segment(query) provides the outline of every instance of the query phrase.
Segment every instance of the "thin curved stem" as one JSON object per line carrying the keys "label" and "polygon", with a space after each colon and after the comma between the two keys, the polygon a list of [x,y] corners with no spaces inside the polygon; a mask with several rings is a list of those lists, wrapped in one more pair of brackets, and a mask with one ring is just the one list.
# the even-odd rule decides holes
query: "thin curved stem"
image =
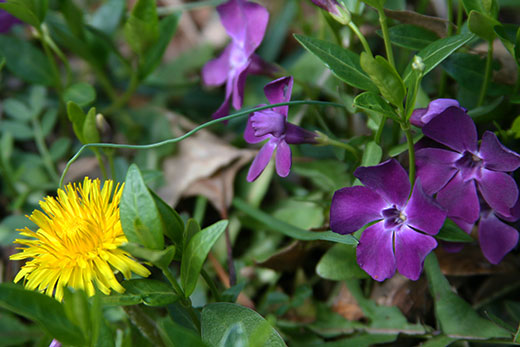
{"label": "thin curved stem", "polygon": [[147,145],[132,145],[124,144],[102,143],[94,143],[84,144],[68,162],[61,176],[59,183],[59,187],[62,187],[64,179],[70,167],[79,157],[86,148],[96,148],[141,149],[151,149],[174,143],[179,142],[201,130],[212,125],[242,116],[258,111],[280,106],[309,104],[329,106],[340,107],[345,108],[343,104],[329,102],[309,100],[299,100],[297,101],[293,101],[251,108],[241,111],[231,115],[209,121],[189,131],[183,135],[178,137]]}
{"label": "thin curved stem", "polygon": [[360,41],[366,52],[367,52],[372,58],[373,54],[367,41],[363,34],[362,34],[357,26],[351,21],[350,21],[348,25],[350,29],[354,32]]}

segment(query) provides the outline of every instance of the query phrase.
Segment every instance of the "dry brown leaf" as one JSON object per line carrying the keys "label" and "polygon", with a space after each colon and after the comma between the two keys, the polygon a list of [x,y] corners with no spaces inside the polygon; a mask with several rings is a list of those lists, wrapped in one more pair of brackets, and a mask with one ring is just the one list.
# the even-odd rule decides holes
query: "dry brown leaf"
{"label": "dry brown leaf", "polygon": [[266,260],[256,264],[259,266],[269,268],[276,271],[293,271],[300,266],[306,255],[309,249],[308,244],[300,241],[295,241],[291,243],[291,244],[277,252]]}
{"label": "dry brown leaf", "polygon": [[342,316],[346,319],[351,321],[354,320],[359,320],[365,316],[362,311],[354,297],[349,290],[347,286],[343,283],[341,283],[340,290],[337,296],[336,296],[332,305],[332,310]]}
{"label": "dry brown leaf", "polygon": [[440,268],[445,275],[458,276],[465,276],[506,273],[515,272],[518,267],[517,261],[516,263],[514,257],[506,257],[499,265],[494,265],[489,263],[482,254],[482,252],[477,245],[466,245],[463,250],[457,253],[449,253],[444,251],[442,247],[438,247],[435,252],[439,261]]}
{"label": "dry brown leaf", "polygon": [[[229,205],[233,192],[233,185],[228,183],[233,181],[234,175],[239,169],[234,165],[243,165],[255,156],[256,150],[237,149],[206,130],[202,130],[179,143],[177,154],[163,161],[163,169],[166,185],[157,192],[169,205],[174,205],[185,192],[191,193],[204,190],[192,186],[197,182],[210,178],[221,170],[225,172],[222,183],[226,190],[219,192],[225,195],[217,197],[213,191],[209,197],[214,204],[219,208],[223,206],[222,201]],[[178,114],[167,112],[172,125],[172,131],[175,136],[181,135],[194,128],[195,124]],[[206,185],[211,184],[205,181]],[[216,184],[212,181],[211,185]]]}
{"label": "dry brown leaf", "polygon": [[219,212],[222,217],[227,216],[227,209],[230,205],[233,198],[233,184],[235,176],[240,169],[251,160],[254,153],[251,155],[245,155],[240,157],[229,165],[222,168],[210,177],[201,179],[192,183],[182,194],[185,197],[201,195],[206,197]]}
{"label": "dry brown leaf", "polygon": [[393,19],[397,20],[405,24],[410,24],[424,28],[433,32],[437,34],[441,38],[447,36],[447,31],[448,21],[444,19],[436,17],[424,15],[411,11],[401,11],[385,9],[385,14],[389,17]]}
{"label": "dry brown leaf", "polygon": [[395,276],[381,283],[376,283],[371,294],[371,299],[375,301],[378,305],[391,306],[397,306],[404,315],[409,319],[413,321],[418,317],[423,317],[430,309],[432,303],[430,295],[425,295],[428,291],[428,285],[426,280],[422,277],[417,281],[412,281],[397,273]]}

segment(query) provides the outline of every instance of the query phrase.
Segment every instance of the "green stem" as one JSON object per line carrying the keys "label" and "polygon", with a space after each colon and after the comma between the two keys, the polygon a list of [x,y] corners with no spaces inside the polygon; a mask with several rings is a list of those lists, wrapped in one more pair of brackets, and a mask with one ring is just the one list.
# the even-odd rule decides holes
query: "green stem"
{"label": "green stem", "polygon": [[415,173],[416,169],[415,164],[415,153],[414,146],[413,137],[411,133],[411,129],[408,122],[407,122],[407,126],[402,128],[405,133],[406,138],[407,140],[409,156],[409,179],[412,187],[414,186],[415,178]]}
{"label": "green stem", "polygon": [[108,115],[113,113],[118,110],[125,105],[126,105],[134,93],[138,86],[140,81],[139,80],[138,73],[137,69],[131,69],[131,75],[129,85],[128,87],[122,96],[118,98],[101,113]]}
{"label": "green stem", "polygon": [[199,195],[196,200],[194,210],[193,217],[197,222],[198,224],[202,226],[203,221],[207,205],[208,200],[205,196]]}
{"label": "green stem", "polygon": [[456,34],[459,34],[461,29],[463,17],[463,12],[464,12],[462,0],[458,0],[457,16],[456,25]]}
{"label": "green stem", "polygon": [[117,100],[117,95],[116,91],[110,82],[101,69],[93,64],[91,64],[93,70],[97,78],[97,79],[105,91],[109,98],[113,101]]}
{"label": "green stem", "polygon": [[487,91],[491,77],[492,72],[493,50],[493,41],[489,41],[488,44],[488,49],[486,61],[484,80],[481,90],[477,105],[477,107],[482,105],[484,102]]}
{"label": "green stem", "polygon": [[215,300],[215,301],[219,302],[222,301],[220,293],[215,284],[213,280],[209,275],[203,268],[201,271],[201,274],[213,295]]}
{"label": "green stem", "polygon": [[45,53],[51,65],[52,71],[55,77],[56,88],[58,93],[60,96],[60,100],[62,100],[61,93],[62,95],[63,88],[60,73],[58,67],[50,49],[46,39],[45,38],[45,32],[40,28],[38,28],[38,37],[40,40],[42,44]]}
{"label": "green stem", "polygon": [[375,135],[374,140],[377,143],[375,144],[380,144],[383,131],[387,118],[386,116],[383,116],[380,123],[377,131]]}
{"label": "green stem", "polygon": [[163,267],[165,268],[161,268],[163,274],[168,280],[177,294],[181,297],[181,299],[185,297],[184,292],[173,275],[170,271],[168,267]]}
{"label": "green stem", "polygon": [[223,3],[226,0],[209,0],[205,1],[200,1],[192,3],[188,3],[177,5],[158,7],[157,9],[157,13],[162,16],[163,15],[168,15],[177,12],[182,12],[201,8],[206,7],[215,7]]}
{"label": "green stem", "polygon": [[182,306],[186,308],[193,322],[199,331],[201,330],[200,320],[195,311],[189,298],[186,298],[184,292],[177,282],[177,281],[173,275],[170,271],[168,267],[161,268],[164,275],[168,280],[177,294],[179,295]]}
{"label": "green stem", "polygon": [[42,157],[43,163],[52,180],[56,183],[59,179],[59,176],[54,165],[54,163],[46,145],[45,142],[39,121],[34,118],[32,122],[33,131],[37,147]]}
{"label": "green stem", "polygon": [[318,132],[319,136],[318,137],[318,144],[321,145],[330,145],[338,147],[346,150],[353,154],[356,159],[359,159],[359,155],[357,150],[352,146],[346,143],[333,139],[329,137],[325,134],[320,132]]}
{"label": "green stem", "polygon": [[108,177],[106,169],[101,155],[98,149],[94,147],[93,151],[98,161],[100,169],[101,169],[104,180],[107,180]]}
{"label": "green stem", "polygon": [[387,18],[385,14],[383,9],[381,8],[382,9],[378,9],[379,20],[381,27],[381,28],[383,35],[386,53],[387,53],[387,58],[391,66],[395,68],[395,63],[389,34],[387,22]]}
{"label": "green stem", "polygon": [[59,184],[60,188],[62,186],[64,178],[70,167],[79,157],[84,150],[88,148],[115,148],[136,149],[140,150],[145,149],[151,149],[174,143],[179,142],[201,130],[212,125],[246,115],[258,111],[275,107],[289,105],[295,105],[310,104],[331,106],[344,108],[344,105],[336,103],[310,100],[300,100],[296,101],[293,101],[269,105],[246,109],[237,113],[217,119],[209,121],[189,131],[183,135],[178,137],[147,145],[132,145],[124,144],[102,143],[96,143],[84,144],[68,162],[62,174]]}
{"label": "green stem", "polygon": [[350,21],[348,25],[350,29],[354,32],[360,41],[363,46],[365,51],[372,57],[373,55],[369,45],[366,39],[355,24],[351,21]]}

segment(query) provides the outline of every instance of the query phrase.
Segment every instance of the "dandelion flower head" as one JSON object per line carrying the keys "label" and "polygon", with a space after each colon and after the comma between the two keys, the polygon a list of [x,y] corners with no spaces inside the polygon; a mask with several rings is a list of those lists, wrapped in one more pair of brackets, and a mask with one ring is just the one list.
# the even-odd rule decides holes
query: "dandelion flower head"
{"label": "dandelion flower head", "polygon": [[47,197],[39,203],[42,210],[35,210],[28,218],[38,226],[36,233],[28,228],[20,230],[22,235],[32,239],[18,239],[14,242],[23,246],[18,248],[21,252],[11,256],[11,260],[29,259],[16,276],[13,282],[17,282],[25,277],[25,287],[30,290],[38,290],[61,301],[63,297],[63,287],[70,287],[83,290],[90,296],[95,294],[94,283],[101,292],[108,295],[113,290],[120,293],[125,291],[114,275],[115,270],[121,271],[125,278],[130,278],[132,272],[144,277],[150,274],[149,270],[131,258],[129,254],[118,247],[127,241],[122,229],[120,220],[119,205],[124,185],[114,187],[113,181],[107,180],[100,189],[100,181],[85,178],[82,184],[68,184],[64,190],[58,189],[57,197]]}

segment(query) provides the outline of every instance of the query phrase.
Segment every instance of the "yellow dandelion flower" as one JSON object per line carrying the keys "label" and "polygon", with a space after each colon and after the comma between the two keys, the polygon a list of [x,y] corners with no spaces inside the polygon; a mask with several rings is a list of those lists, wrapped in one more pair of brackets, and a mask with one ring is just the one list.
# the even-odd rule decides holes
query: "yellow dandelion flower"
{"label": "yellow dandelion flower", "polygon": [[121,294],[125,290],[116,279],[113,271],[118,270],[128,279],[132,272],[144,277],[150,274],[149,270],[131,258],[129,254],[117,247],[127,241],[120,222],[119,204],[124,186],[116,185],[112,200],[113,181],[107,180],[100,190],[100,180],[92,180],[85,178],[82,185],[70,184],[66,186],[65,190],[59,189],[57,198],[47,197],[39,203],[43,211],[35,210],[29,218],[40,228],[35,233],[27,228],[20,230],[22,235],[34,239],[16,239],[15,243],[25,246],[16,248],[23,251],[10,257],[11,260],[31,259],[23,266],[15,278],[14,283],[25,277],[25,287],[30,290],[38,290],[61,301],[63,297],[63,287],[70,287],[83,290],[90,296],[95,294],[94,284],[104,293],[108,295],[112,289]]}

